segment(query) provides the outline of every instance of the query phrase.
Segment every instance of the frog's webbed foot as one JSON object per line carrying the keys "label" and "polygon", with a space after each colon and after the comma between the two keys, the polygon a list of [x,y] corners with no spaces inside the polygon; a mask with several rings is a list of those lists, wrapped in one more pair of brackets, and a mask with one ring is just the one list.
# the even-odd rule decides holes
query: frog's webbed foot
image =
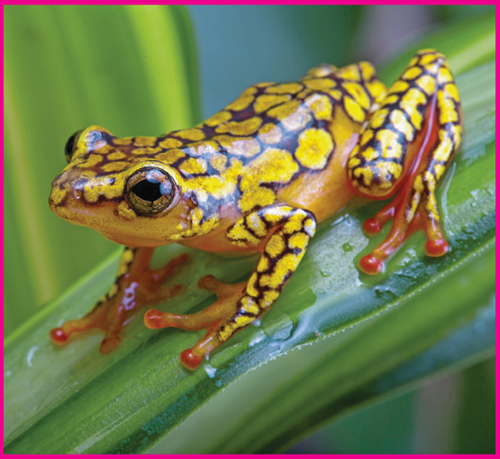
{"label": "frog's webbed foot", "polygon": [[123,327],[133,318],[135,311],[146,304],[154,303],[177,296],[181,291],[182,285],[166,286],[162,285],[167,278],[171,277],[176,269],[187,262],[189,258],[188,254],[183,254],[173,259],[165,266],[154,271],[148,268],[154,249],[136,249],[126,248],[120,262],[116,281],[108,292],[94,307],[87,315],[79,319],[64,322],[62,326],[51,330],[50,337],[55,344],[64,345],[73,340],[82,337],[82,332],[94,329],[103,330],[106,334],[100,346],[100,353],[105,354],[112,352],[121,342],[119,334]]}
{"label": "frog's webbed foot", "polygon": [[246,281],[235,284],[226,284],[218,280],[213,275],[208,275],[199,279],[198,284],[199,288],[209,290],[217,295],[217,301],[203,310],[193,314],[186,314],[164,313],[154,309],[147,311],[144,317],[145,324],[148,328],[155,329],[170,327],[179,328],[185,330],[193,330],[210,329],[205,337],[192,348],[184,351],[181,355],[181,361],[188,369],[194,369],[199,366],[204,356],[213,349],[214,340],[213,333],[217,326],[222,320],[235,316],[237,309],[238,302],[244,294],[244,290],[247,283]]}
{"label": "frog's webbed foot", "polygon": [[176,327],[181,329],[196,330],[208,328],[207,334],[192,347],[182,352],[180,358],[182,364],[187,368],[193,370],[199,366],[205,356],[218,347],[267,311],[277,299],[305,253],[309,242],[316,230],[316,220],[313,214],[306,210],[277,204],[258,210],[241,219],[228,230],[227,237],[236,245],[255,248],[261,251],[262,255],[256,268],[248,281],[230,285],[225,284],[217,280],[212,276],[206,276],[200,279],[198,285],[215,293],[219,297],[216,302],[204,310],[190,315],[182,315],[149,310],[145,316],[145,324],[150,328]]}

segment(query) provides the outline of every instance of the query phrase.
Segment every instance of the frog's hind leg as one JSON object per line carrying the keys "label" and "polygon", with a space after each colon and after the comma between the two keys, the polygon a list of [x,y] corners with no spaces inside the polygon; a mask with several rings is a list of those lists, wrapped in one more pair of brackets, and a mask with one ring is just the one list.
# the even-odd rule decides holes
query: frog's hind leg
{"label": "frog's hind leg", "polygon": [[445,58],[441,53],[433,50],[425,50],[418,53],[397,82],[392,86],[381,106],[373,115],[362,133],[358,145],[351,154],[348,165],[348,174],[352,184],[360,194],[376,199],[384,199],[398,192],[394,200],[363,225],[368,234],[377,234],[384,224],[392,218],[393,222],[389,235],[378,247],[360,260],[360,269],[369,274],[376,274],[382,270],[384,260],[401,246],[410,234],[419,229],[424,229],[428,239],[424,250],[428,256],[441,256],[449,250],[441,225],[435,194],[437,184],[442,177],[460,143],[462,130],[459,96]]}
{"label": "frog's hind leg", "polygon": [[79,319],[64,322],[62,326],[51,330],[50,337],[55,344],[64,345],[84,331],[96,329],[105,331],[105,336],[100,346],[100,352],[106,354],[114,350],[120,343],[119,333],[135,310],[148,303],[153,303],[176,296],[181,290],[181,285],[176,285],[172,287],[160,285],[180,266],[188,261],[187,253],[173,259],[165,266],[154,271],[148,268],[154,249],[146,248],[135,249],[126,248],[121,258],[115,283],[87,315]]}
{"label": "frog's hind leg", "polygon": [[248,282],[231,285],[222,284],[210,275],[200,279],[199,286],[217,293],[218,301],[204,310],[191,315],[179,315],[152,310],[146,313],[145,322],[149,328],[160,328],[168,326],[186,329],[209,329],[205,336],[191,348],[183,351],[180,358],[183,365],[189,369],[196,369],[206,355],[221,345],[238,331],[243,329],[268,310],[277,299],[302,258],[316,227],[316,219],[310,211],[281,205],[273,205],[254,212],[241,219],[228,230],[227,237],[233,244],[262,251],[262,255]]}

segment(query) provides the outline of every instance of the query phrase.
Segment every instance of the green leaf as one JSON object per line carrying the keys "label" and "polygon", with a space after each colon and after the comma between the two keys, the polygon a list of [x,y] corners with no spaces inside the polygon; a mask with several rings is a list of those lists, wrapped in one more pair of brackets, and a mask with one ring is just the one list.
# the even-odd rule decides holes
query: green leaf
{"label": "green leaf", "polygon": [[82,227],[71,226],[53,214],[47,204],[51,182],[65,165],[64,146],[71,133],[90,125],[98,124],[106,127],[117,135],[154,135],[174,129],[190,127],[198,120],[196,68],[193,39],[188,18],[183,7],[139,6],[118,7],[100,6],[11,6],[5,6],[5,188],[6,238],[9,242],[5,247],[6,278],[5,287],[5,331],[6,335],[38,310],[42,305],[69,286],[117,247],[94,232]]}
{"label": "green leaf", "polygon": [[[462,98],[466,130],[462,148],[439,190],[445,229],[453,251],[440,259],[428,259],[423,253],[424,236],[416,233],[392,259],[385,274],[369,278],[356,269],[357,260],[378,245],[387,232],[369,240],[361,232],[361,224],[384,204],[370,203],[360,208],[352,207],[321,226],[299,268],[278,301],[257,326],[251,326],[237,334],[194,373],[182,368],[177,355],[204,334],[171,329],[157,331],[145,329],[139,318],[129,326],[122,347],[106,357],[98,354],[99,335],[78,341],[63,349],[54,349],[48,339],[48,331],[63,320],[82,315],[109,288],[119,259],[113,256],[13,334],[5,345],[5,436],[7,453],[133,453],[147,451],[167,433],[163,451],[177,432],[171,432],[212,397],[254,367],[323,337],[336,335],[292,354],[298,356],[288,374],[280,370],[279,361],[287,362],[287,356],[253,373],[263,375],[250,399],[244,391],[228,399],[217,414],[227,429],[207,437],[202,451],[277,451],[316,425],[315,416],[321,421],[397,388],[418,379],[418,359],[428,352],[480,318],[492,323],[487,304],[494,289],[494,277],[495,177],[494,62],[482,60],[480,65],[462,65],[462,71],[454,71]],[[255,264],[255,258],[228,260],[194,250],[192,264],[170,281],[187,285],[186,292],[163,307],[174,312],[198,311],[214,300],[196,288],[197,279],[208,272],[229,283],[245,279]],[[176,438],[184,440],[178,452],[192,452],[204,430],[210,430],[212,417]],[[458,352],[449,357],[449,365],[459,365],[492,349],[487,338],[474,353]],[[160,264],[185,249],[171,245],[158,252],[154,263]],[[235,421],[245,422],[244,434],[229,431]],[[420,376],[433,374],[440,369],[438,362]],[[459,63],[467,60],[457,51],[454,56]],[[483,26],[477,32],[485,36],[491,32]],[[417,375],[409,378],[407,364]],[[277,372],[264,372],[276,363]],[[465,333],[469,344],[475,334]],[[487,49],[482,56],[493,56]],[[257,404],[269,397],[264,405]]]}

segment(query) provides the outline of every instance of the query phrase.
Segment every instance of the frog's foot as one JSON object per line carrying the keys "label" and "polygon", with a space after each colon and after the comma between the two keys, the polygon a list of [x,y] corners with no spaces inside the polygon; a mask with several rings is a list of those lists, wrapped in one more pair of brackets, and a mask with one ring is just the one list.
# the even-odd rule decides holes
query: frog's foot
{"label": "frog's foot", "polygon": [[426,255],[434,257],[441,256],[448,252],[449,246],[445,238],[440,222],[440,217],[436,205],[436,200],[434,192],[420,193],[419,189],[422,182],[422,176],[418,176],[412,191],[402,190],[394,200],[386,205],[372,218],[364,222],[363,229],[369,235],[376,235],[390,219],[394,219],[391,231],[384,241],[369,254],[363,257],[359,263],[360,269],[367,274],[376,274],[382,271],[384,260],[401,247],[408,237],[416,231],[422,229],[426,232],[427,240],[425,247]]}
{"label": "frog's foot", "polygon": [[187,330],[197,330],[209,328],[207,334],[195,346],[182,352],[180,358],[183,365],[189,369],[194,370],[199,366],[204,357],[222,343],[218,338],[216,333],[217,327],[220,323],[235,316],[239,300],[244,296],[243,292],[246,285],[246,281],[235,284],[226,284],[217,280],[213,275],[208,275],[201,278],[198,282],[198,288],[210,290],[217,295],[218,300],[210,306],[199,312],[187,315],[171,313],[164,313],[157,310],[148,310],[144,317],[145,324],[148,328],[155,329],[171,327]]}
{"label": "frog's foot", "polygon": [[105,355],[117,348],[121,341],[119,334],[122,329],[135,315],[135,311],[144,305],[175,297],[182,291],[182,285],[166,286],[161,284],[172,275],[177,268],[187,262],[189,258],[186,253],[173,259],[165,266],[156,270],[150,270],[148,266],[154,249],[126,249],[122,257],[116,281],[109,291],[94,307],[87,315],[80,319],[65,322],[62,326],[51,330],[50,337],[55,344],[62,346],[76,339],[83,337],[82,333],[93,329],[104,330],[105,336],[100,346],[100,352]]}

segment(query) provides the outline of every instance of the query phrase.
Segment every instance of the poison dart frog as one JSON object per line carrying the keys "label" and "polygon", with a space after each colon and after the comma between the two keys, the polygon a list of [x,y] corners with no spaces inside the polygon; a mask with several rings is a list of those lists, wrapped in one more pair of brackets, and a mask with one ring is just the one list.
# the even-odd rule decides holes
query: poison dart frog
{"label": "poison dart frog", "polygon": [[187,369],[196,369],[208,354],[265,313],[276,301],[302,259],[318,224],[340,211],[352,198],[359,195],[374,200],[394,198],[362,226],[369,235],[375,234],[392,218],[392,227],[384,242],[359,261],[360,270],[373,275],[382,271],[384,260],[399,248],[413,231],[423,229],[427,236],[425,254],[436,258],[449,250],[442,228],[435,192],[462,138],[462,119],[459,96],[445,56],[436,50],[419,51],[390,90],[377,78],[373,66],[365,61],[338,69],[330,64],[313,68],[301,81],[283,84],[261,83],[247,88],[236,101],[197,126],[158,137],[116,137],[103,127],[93,126],[74,134],[67,142],[65,152],[68,165],[53,182],[49,207],[59,216],[75,224],[88,226],[112,241],[125,246],[114,285],[87,315],[50,331],[53,343],[64,345],[73,333],[97,327],[106,333],[99,350],[108,354],[120,344],[120,332],[130,310],[178,295],[180,286],[168,287],[163,284],[179,266],[187,262],[187,255],[178,256],[161,269],[151,270],[148,265],[156,247],[174,243],[211,252],[224,253],[259,251],[261,256],[248,281],[227,285],[209,275],[200,278],[198,286],[216,293],[218,300],[200,313],[182,315],[148,309],[143,320],[148,328],[175,327],[188,330],[208,329],[205,336],[179,356]]}

